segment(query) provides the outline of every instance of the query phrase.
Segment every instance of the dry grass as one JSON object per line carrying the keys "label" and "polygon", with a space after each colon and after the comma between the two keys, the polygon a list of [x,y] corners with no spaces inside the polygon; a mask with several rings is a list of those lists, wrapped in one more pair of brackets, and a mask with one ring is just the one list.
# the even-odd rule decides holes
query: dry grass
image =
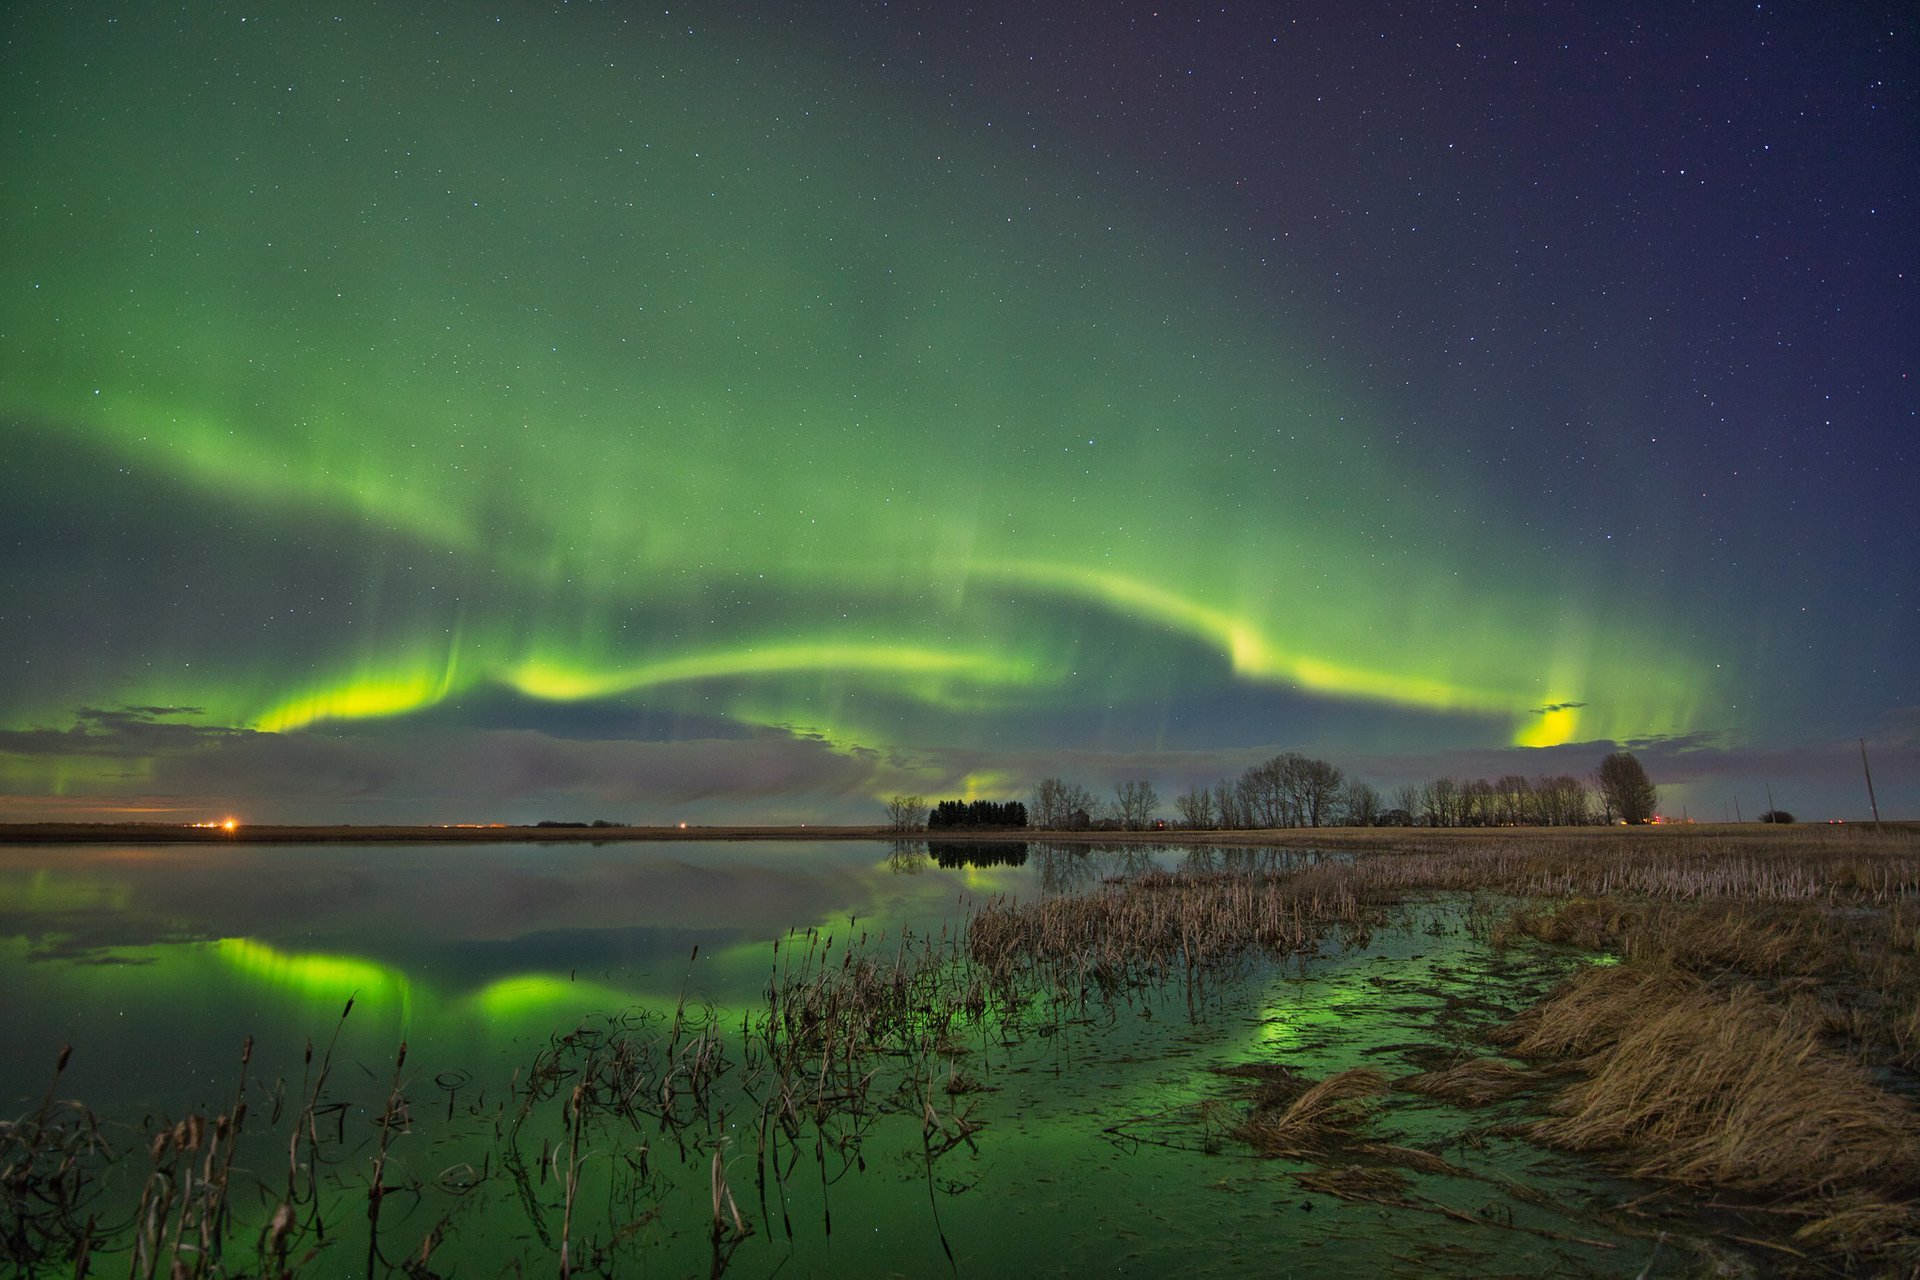
{"label": "dry grass", "polygon": [[1849,1263],[1903,1269],[1920,1264],[1920,1219],[1911,1200],[1920,1190],[1920,1118],[1912,1105],[1881,1088],[1861,1066],[1825,1046],[1825,1022],[1806,1000],[1782,1006],[1746,984],[1721,990],[1668,964],[1585,968],[1499,1035],[1518,1056],[1573,1059],[1583,1077],[1557,1094],[1548,1117],[1530,1126],[1536,1140],[1568,1149],[1616,1153],[1632,1175],[1758,1198],[1804,1220],[1801,1242],[1844,1253]]}
{"label": "dry grass", "polygon": [[1388,1083],[1382,1072],[1369,1068],[1352,1068],[1317,1082],[1308,1082],[1281,1068],[1277,1072],[1260,1073],[1258,1068],[1229,1068],[1220,1073],[1231,1075],[1253,1075],[1258,1081],[1248,1114],[1228,1132],[1265,1155],[1302,1158],[1320,1155],[1348,1140],[1372,1112],[1374,1101],[1387,1091]]}
{"label": "dry grass", "polygon": [[1662,1002],[1699,990],[1699,979],[1670,968],[1647,969],[1617,966],[1594,966],[1581,970],[1576,978],[1564,983],[1548,999],[1526,1010],[1492,1037],[1518,1056],[1533,1058],[1563,1058],[1589,1055],[1609,1047],[1616,1041],[1623,1019],[1637,1003]]}
{"label": "dry grass", "polygon": [[58,1083],[69,1062],[71,1049],[61,1048],[47,1093],[35,1112],[13,1121],[0,1122],[0,1256],[27,1275],[37,1265],[72,1260],[76,1274],[84,1273],[87,1256],[105,1240],[97,1224],[102,1175],[115,1158],[95,1115],[81,1103],[57,1098]]}
{"label": "dry grass", "polygon": [[1466,1061],[1446,1069],[1421,1073],[1394,1081],[1398,1088],[1468,1107],[1479,1107],[1514,1096],[1537,1082],[1537,1074],[1521,1066],[1496,1059],[1479,1058]]}
{"label": "dry grass", "polygon": [[1590,898],[1683,901],[1738,900],[1749,902],[1824,900],[1889,902],[1920,891],[1920,839],[1861,831],[1855,836],[1810,841],[1758,840],[1742,835],[1688,840],[1628,835],[1431,842],[1413,850],[1374,851],[1355,857],[1355,885],[1378,891],[1434,890],[1495,891],[1536,899]]}
{"label": "dry grass", "polygon": [[[1311,880],[1319,903],[1350,903],[1362,929],[1383,904],[1428,892],[1474,892],[1479,930],[1498,945],[1526,939],[1606,953],[1617,963],[1593,966],[1511,1022],[1499,1038],[1516,1056],[1550,1060],[1573,1077],[1530,1131],[1542,1143],[1608,1155],[1631,1175],[1689,1189],[1709,1201],[1732,1198],[1798,1229],[1770,1247],[1813,1264],[1898,1273],[1920,1269],[1920,1124],[1913,1105],[1884,1086],[1889,1072],[1920,1062],[1920,843],[1913,830],[1809,829],[1789,831],[1425,833],[1384,848],[1374,836],[1315,841],[1355,849],[1351,864],[1322,863],[1309,873],[1253,875],[1257,894],[1289,895],[1288,882]],[[1308,1086],[1285,1073],[1268,1072],[1251,1113],[1232,1133],[1262,1150],[1308,1158],[1328,1151],[1343,1128],[1293,1127]],[[1402,1087],[1470,1106],[1500,1100],[1544,1080],[1542,1074],[1485,1058],[1402,1080]],[[1155,935],[1133,925],[1127,889],[1109,885],[1102,927],[1137,942]],[[1366,1199],[1370,1175],[1323,1170],[1327,1191]],[[1195,928],[1240,931],[1232,911],[1199,910]],[[1183,952],[1203,959],[1227,951],[1231,932]],[[1485,913],[1503,898],[1529,904],[1500,916]],[[1331,911],[1313,925],[1323,933],[1342,921]],[[1037,912],[1028,931],[1046,934]]]}
{"label": "dry grass", "polygon": [[1339,928],[1349,939],[1363,936],[1381,917],[1361,897],[1347,868],[1323,865],[1284,875],[1152,873],[1099,887],[1088,893],[1021,905],[999,898],[973,911],[966,937],[969,958],[998,984],[1016,981],[1024,971],[1037,970],[1048,976],[1055,990],[1109,998],[1121,992],[1231,966],[1251,955],[1282,956],[1314,951],[1329,932]]}
{"label": "dry grass", "polygon": [[1294,1174],[1293,1181],[1304,1190],[1330,1195],[1343,1199],[1378,1203],[1389,1197],[1396,1197],[1408,1188],[1410,1181],[1406,1174],[1389,1165],[1366,1165],[1349,1164],[1323,1167]]}
{"label": "dry grass", "polygon": [[1832,968],[1838,959],[1836,922],[1828,901],[1755,903],[1730,899],[1681,904],[1582,898],[1537,910],[1516,912],[1505,924],[1505,941],[1517,933],[1550,943],[1576,946],[1591,951],[1614,951],[1631,960],[1665,963],[1696,971],[1727,969],[1751,975],[1803,975]]}
{"label": "dry grass", "polygon": [[1747,982],[1778,1000],[1809,998],[1821,1008],[1829,1030],[1863,1060],[1912,1067],[1920,1063],[1920,910],[1908,901],[1882,906],[1838,895],[1814,900],[1763,902],[1712,900],[1699,903],[1578,899],[1515,912],[1492,927],[1491,940],[1502,945],[1522,936],[1613,954],[1636,968],[1667,968],[1721,982]]}
{"label": "dry grass", "polygon": [[1820,1020],[1803,1006],[1775,1006],[1747,987],[1718,993],[1673,969],[1587,968],[1517,1022],[1512,1049],[1525,1057],[1587,1055],[1586,1078],[1562,1091],[1536,1133],[1553,1144],[1579,1149],[1629,1149],[1638,1175],[1773,1194],[1802,1195],[1837,1188],[1920,1189],[1920,1120],[1911,1106],[1877,1086],[1859,1066],[1823,1047]]}

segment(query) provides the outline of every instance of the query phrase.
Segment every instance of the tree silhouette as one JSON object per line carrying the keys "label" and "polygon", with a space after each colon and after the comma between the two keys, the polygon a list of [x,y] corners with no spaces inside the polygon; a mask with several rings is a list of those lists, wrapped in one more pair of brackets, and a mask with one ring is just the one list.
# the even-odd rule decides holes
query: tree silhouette
{"label": "tree silhouette", "polygon": [[887,802],[886,809],[887,824],[890,830],[896,832],[908,832],[920,829],[926,816],[926,804],[920,795],[895,795]]}
{"label": "tree silhouette", "polygon": [[1024,828],[1028,825],[1028,814],[1025,804],[1019,801],[999,802],[980,800],[969,801],[947,800],[938,803],[928,817],[928,830],[942,830],[973,827]]}
{"label": "tree silhouette", "polygon": [[1642,765],[1631,752],[1616,752],[1606,757],[1600,766],[1598,781],[1604,803],[1613,816],[1630,825],[1646,822],[1654,815],[1658,802],[1657,789],[1648,777]]}
{"label": "tree silhouette", "polygon": [[1152,813],[1159,803],[1157,794],[1150,782],[1143,780],[1120,783],[1116,788],[1113,810],[1121,826],[1128,830],[1143,830],[1152,819]]}

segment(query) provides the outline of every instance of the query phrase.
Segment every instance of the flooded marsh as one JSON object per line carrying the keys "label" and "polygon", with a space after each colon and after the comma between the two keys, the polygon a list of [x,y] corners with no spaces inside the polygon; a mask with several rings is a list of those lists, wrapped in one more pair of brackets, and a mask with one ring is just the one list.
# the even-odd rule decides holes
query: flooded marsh
{"label": "flooded marsh", "polygon": [[1816,847],[1493,841],[1401,850],[1134,845],[801,843],[434,847],[0,849],[0,1249],[20,1274],[297,1275],[1074,1274],[1628,1274],[1906,1272],[1920,1262],[1912,1075],[1920,991],[1920,848],[1895,837]]}

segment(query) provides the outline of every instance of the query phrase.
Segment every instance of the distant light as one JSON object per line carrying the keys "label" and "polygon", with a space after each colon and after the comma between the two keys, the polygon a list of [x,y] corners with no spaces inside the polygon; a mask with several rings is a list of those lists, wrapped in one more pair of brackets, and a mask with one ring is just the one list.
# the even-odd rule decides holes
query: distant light
{"label": "distant light", "polygon": [[236,831],[239,825],[237,819],[228,816],[221,824],[221,829],[229,833]]}
{"label": "distant light", "polygon": [[678,824],[679,829],[684,830],[688,828],[688,822],[683,821]]}

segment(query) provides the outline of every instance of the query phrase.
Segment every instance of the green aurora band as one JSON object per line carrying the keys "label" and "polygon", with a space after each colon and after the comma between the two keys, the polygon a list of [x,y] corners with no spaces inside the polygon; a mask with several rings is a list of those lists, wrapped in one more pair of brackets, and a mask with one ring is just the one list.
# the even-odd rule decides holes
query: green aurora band
{"label": "green aurora band", "polygon": [[[693,44],[583,13],[418,19],[348,9],[346,18],[293,12],[179,32],[159,17],[15,19],[0,191],[0,411],[13,430],[108,459],[244,532],[204,563],[196,605],[64,664],[48,651],[0,703],[0,728],[67,728],[80,707],[195,708],[191,723],[290,734],[328,723],[404,716],[489,693],[560,703],[607,701],[814,733],[839,746],[910,747],[956,740],[997,716],[1253,686],[1450,718],[1467,741],[1528,745],[1687,732],[1720,697],[1701,634],[1500,525],[1494,499],[1427,478],[1300,323],[1234,288],[1228,246],[1186,227],[1186,212],[887,91],[834,82],[808,53],[744,31]],[[354,584],[350,599],[298,600],[309,560]],[[47,781],[52,764],[0,757],[0,782]],[[241,646],[291,599],[301,623]],[[109,786],[69,759],[60,786]]]}

